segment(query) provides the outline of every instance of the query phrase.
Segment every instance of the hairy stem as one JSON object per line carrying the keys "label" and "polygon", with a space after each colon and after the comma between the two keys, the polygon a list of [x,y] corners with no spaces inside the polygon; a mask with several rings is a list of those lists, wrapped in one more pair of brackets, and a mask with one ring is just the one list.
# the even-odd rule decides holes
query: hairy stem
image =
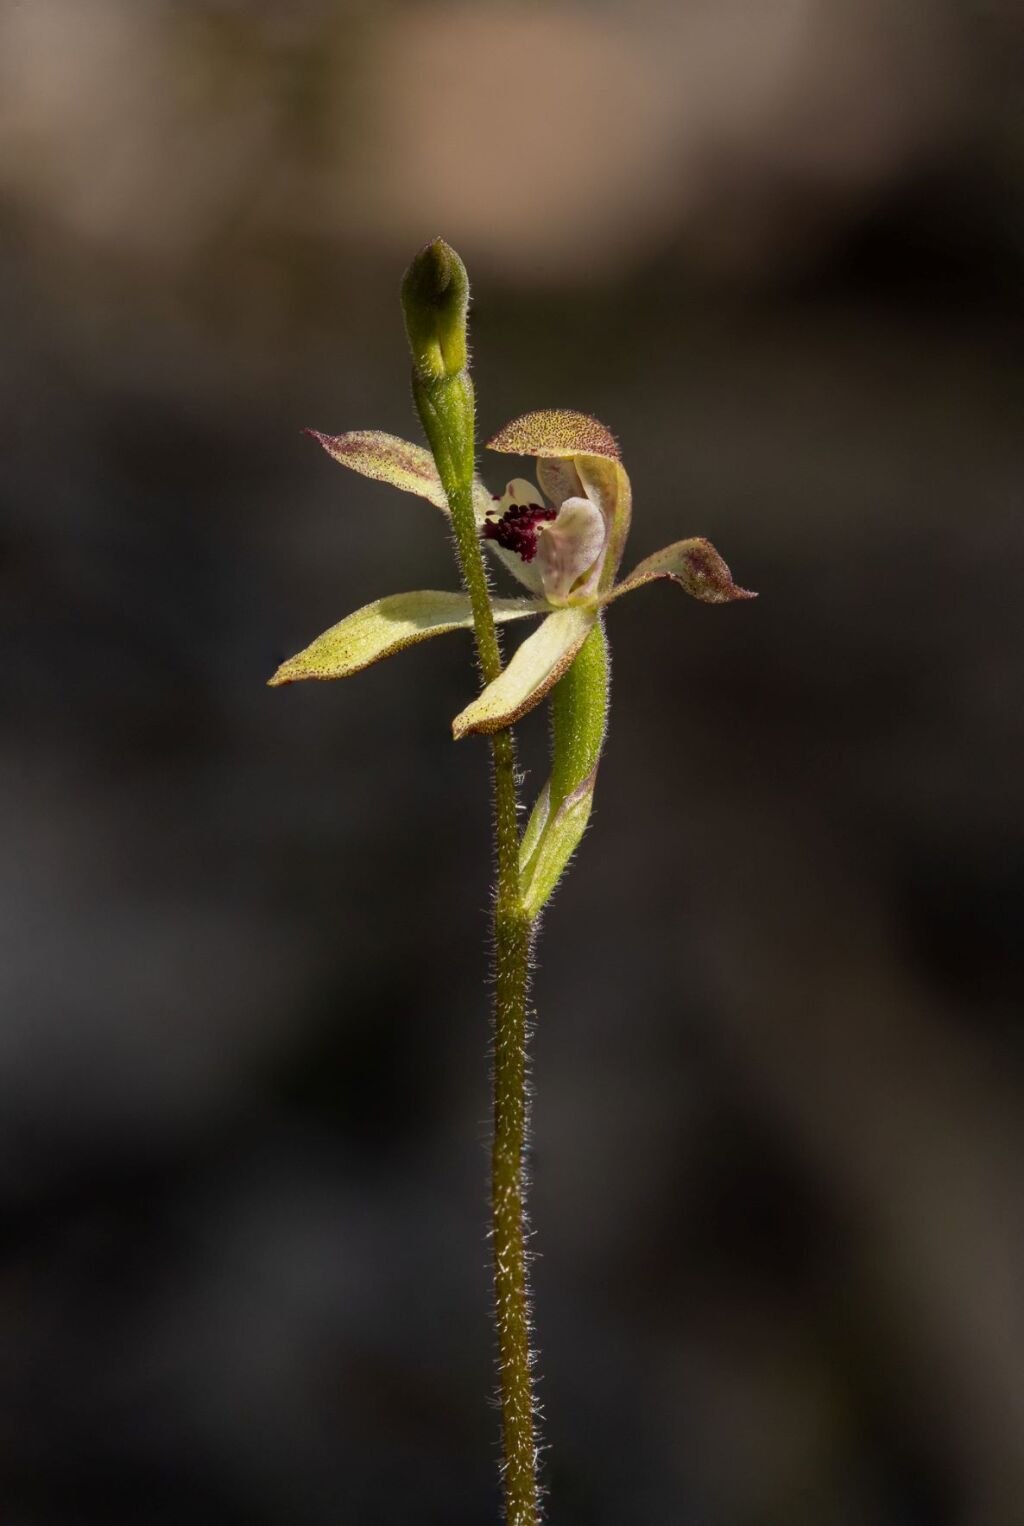
{"label": "hairy stem", "polygon": [[494,1070],[494,1129],[492,1147],[492,1194],[495,1303],[500,1363],[506,1509],[508,1526],[535,1526],[538,1521],[537,1461],[530,1339],[530,1312],[526,1249],[525,1186],[523,1164],[527,1119],[527,1001],[532,923],[520,908],[497,907],[495,918],[496,978]]}
{"label": "hairy stem", "polygon": [[[527,1122],[527,1011],[532,925],[520,893],[518,804],[514,743],[510,729],[492,736],[496,877],[494,901],[494,1049],[492,1169],[492,1243],[503,1440],[503,1473],[506,1519],[510,1526],[539,1526],[539,1510],[527,1266],[524,1157]],[[449,382],[425,384],[414,379],[414,394],[448,499],[462,577],[471,602],[477,651],[485,684],[501,673],[501,653],[489,598],[489,586],[474,512],[472,488],[474,461],[472,389],[464,372],[457,393]]]}

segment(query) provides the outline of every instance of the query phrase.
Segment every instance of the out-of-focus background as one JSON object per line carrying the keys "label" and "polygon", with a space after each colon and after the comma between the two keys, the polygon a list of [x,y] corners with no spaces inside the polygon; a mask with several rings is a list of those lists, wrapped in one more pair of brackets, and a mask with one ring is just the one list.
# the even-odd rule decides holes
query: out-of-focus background
{"label": "out-of-focus background", "polygon": [[[415,248],[442,233],[470,264],[481,431],[535,406],[592,411],[619,433],[636,492],[631,561],[684,534],[710,535],[758,603],[710,609],[658,585],[613,610],[613,725],[591,835],[546,921],[536,983],[533,1191],[550,1519],[561,1526],[1009,1526],[1024,1521],[1021,946],[1024,881],[1019,360],[1024,178],[1018,10],[1003,0],[698,0],[670,3],[335,4],[325,0],[4,0],[0,5],[0,290],[3,442],[2,1023],[0,1030],[0,1499],[9,1526],[480,1526],[498,1516],[485,1211],[488,1095],[486,748],[447,732],[476,683],[467,640],[449,636],[343,685],[266,689],[274,665],[353,608],[384,592],[453,585],[443,521],[427,506],[341,472],[299,430],[372,427],[415,435],[396,288]],[[544,779],[545,727],[539,714],[521,728],[530,794]]]}

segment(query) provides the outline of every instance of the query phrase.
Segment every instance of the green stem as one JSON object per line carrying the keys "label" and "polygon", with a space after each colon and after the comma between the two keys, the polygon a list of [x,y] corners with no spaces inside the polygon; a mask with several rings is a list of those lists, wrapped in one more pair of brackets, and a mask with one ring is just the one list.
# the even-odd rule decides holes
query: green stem
{"label": "green stem", "polygon": [[530,1345],[530,1306],[525,1239],[526,1224],[523,1158],[527,1124],[527,1004],[532,924],[524,912],[517,908],[507,911],[498,906],[495,918],[495,968],[494,1127],[492,1147],[492,1195],[495,1302],[500,1367],[506,1513],[508,1526],[537,1526],[539,1518],[533,1384]]}
{"label": "green stem", "polygon": [[[539,1526],[539,1510],[527,1266],[524,1157],[527,1124],[527,1007],[533,926],[520,894],[518,803],[514,743],[510,729],[492,736],[496,872],[494,907],[494,1041],[492,1179],[492,1243],[502,1418],[505,1509],[508,1526]],[[457,378],[429,381],[414,376],[414,394],[448,499],[460,566],[473,611],[476,646],[485,684],[501,673],[501,656],[473,504],[473,398],[467,374],[462,371]]]}

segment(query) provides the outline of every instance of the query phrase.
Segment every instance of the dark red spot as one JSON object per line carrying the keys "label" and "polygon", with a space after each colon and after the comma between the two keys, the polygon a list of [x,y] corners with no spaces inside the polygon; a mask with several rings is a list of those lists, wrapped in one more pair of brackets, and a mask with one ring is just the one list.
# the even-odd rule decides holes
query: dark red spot
{"label": "dark red spot", "polygon": [[535,558],[537,547],[537,527],[540,522],[554,520],[557,516],[556,509],[543,507],[539,504],[519,505],[511,504],[500,520],[485,520],[482,529],[483,538],[496,540],[502,547],[519,555],[526,564]]}

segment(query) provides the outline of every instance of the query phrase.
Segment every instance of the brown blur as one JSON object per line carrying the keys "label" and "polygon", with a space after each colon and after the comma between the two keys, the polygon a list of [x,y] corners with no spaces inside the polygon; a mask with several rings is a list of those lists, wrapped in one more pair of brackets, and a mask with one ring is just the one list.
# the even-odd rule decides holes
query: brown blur
{"label": "brown blur", "polygon": [[[450,551],[435,511],[336,468],[298,431],[375,427],[415,434],[396,288],[414,249],[441,233],[470,265],[481,431],[535,406],[594,412],[620,435],[636,498],[627,565],[681,535],[708,534],[758,602],[717,610],[658,585],[613,608],[613,723],[590,836],[547,918],[537,971],[533,1199],[550,1520],[557,1526],[1013,1526],[1024,1520],[1021,934],[1024,882],[1019,359],[1024,186],[1019,11],[1005,0],[768,0],[334,4],[322,0],[0,0],[0,271],[4,632],[0,1178],[7,1232],[0,1268],[0,1519],[17,1526],[484,1526],[498,1518],[485,1230],[487,750],[447,735],[475,682],[468,641],[450,635],[342,685],[265,689],[276,663],[357,605],[388,591],[453,585]],[[544,721],[521,729],[529,795],[544,781]]]}

